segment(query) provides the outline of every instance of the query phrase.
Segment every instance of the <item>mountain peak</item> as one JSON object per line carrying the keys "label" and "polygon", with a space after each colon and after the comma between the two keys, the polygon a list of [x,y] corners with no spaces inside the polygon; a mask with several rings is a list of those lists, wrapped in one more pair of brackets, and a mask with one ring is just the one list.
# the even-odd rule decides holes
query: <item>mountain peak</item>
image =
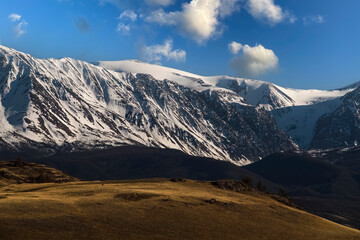
{"label": "mountain peak", "polygon": [[[132,144],[158,147],[175,148],[190,154],[231,161],[236,164],[243,165],[275,151],[296,148],[296,144],[277,127],[269,114],[256,111],[245,104],[240,96],[231,90],[209,84],[200,76],[169,68],[134,61],[100,62],[97,66],[68,58],[59,60],[29,58],[20,53],[14,53],[15,58],[0,68],[1,79],[0,92],[2,103],[0,118],[9,126],[1,131],[0,137],[7,145],[17,149],[34,146],[39,146],[43,143],[47,143],[47,149],[85,149],[97,146],[102,147]],[[267,139],[269,134],[281,144],[273,146]],[[268,134],[261,133],[264,128]],[[235,101],[239,106],[232,106]],[[245,111],[249,114],[242,115]]]}
{"label": "mountain peak", "polygon": [[297,149],[297,143],[304,147],[310,143],[318,121],[324,115],[332,112],[342,103],[340,98],[354,89],[328,91],[318,90],[303,90],[284,88],[268,82],[223,76],[202,76],[175,69],[133,60],[95,63],[95,65],[69,58],[58,59],[38,59],[2,46],[0,52],[14,56],[0,64],[0,121],[3,127],[0,131],[0,143],[9,148],[20,149],[40,146],[48,152],[53,152],[61,149],[74,150],[123,145],[139,145],[179,149],[189,154],[225,160],[241,165],[255,161],[273,152]]}

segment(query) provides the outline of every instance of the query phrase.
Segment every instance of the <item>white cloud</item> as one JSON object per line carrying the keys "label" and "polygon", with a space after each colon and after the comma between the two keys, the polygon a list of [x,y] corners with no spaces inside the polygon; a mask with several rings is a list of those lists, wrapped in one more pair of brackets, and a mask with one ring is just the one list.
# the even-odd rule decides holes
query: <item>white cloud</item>
{"label": "white cloud", "polygon": [[7,17],[13,22],[19,22],[14,28],[13,30],[17,37],[19,37],[26,33],[27,32],[23,29],[29,24],[24,20],[21,20],[22,16],[18,14],[12,13],[14,14],[11,14]]}
{"label": "white cloud", "polygon": [[321,24],[325,22],[324,17],[321,15],[315,15],[317,16],[313,16],[303,17],[303,24],[306,25],[313,23],[316,23]]}
{"label": "white cloud", "polygon": [[16,35],[17,36],[19,37],[26,33],[24,29],[24,27],[28,24],[27,22],[23,20],[24,21],[22,21],[18,24],[15,26],[14,31]]}
{"label": "white cloud", "polygon": [[145,20],[149,22],[152,22],[157,23],[161,25],[176,25],[178,21],[179,15],[180,15],[179,12],[173,12],[167,13],[162,9],[158,9],[158,10],[151,12],[149,16],[147,16]]}
{"label": "white cloud", "polygon": [[243,48],[243,45],[234,41],[230,43],[229,42],[228,47],[230,52],[235,55],[239,53],[238,52]]}
{"label": "white cloud", "polygon": [[18,21],[20,20],[22,16],[18,14],[12,13],[14,14],[10,14],[8,18],[12,21],[15,21],[13,22]]}
{"label": "white cloud", "polygon": [[116,31],[124,35],[130,35],[130,31],[132,26],[134,26],[134,24],[133,24],[137,19],[137,15],[134,11],[130,10],[124,10],[118,18],[119,20],[123,20],[123,22],[120,22],[117,26]]}
{"label": "white cloud", "polygon": [[194,0],[187,4],[183,4],[183,10],[181,18],[181,28],[184,33],[188,34],[192,37],[198,42],[202,42],[210,38],[216,31],[216,29],[219,24],[218,18],[220,5],[221,7],[220,1],[216,0]]}
{"label": "white cloud", "polygon": [[241,1],[237,0],[222,0],[221,3],[221,5],[219,11],[220,17],[224,17],[229,16],[234,12],[239,10],[240,9],[239,2]]}
{"label": "white cloud", "polygon": [[128,19],[132,21],[133,22],[135,22],[137,19],[137,15],[134,11],[130,10],[125,10],[125,11],[121,13],[121,15],[117,18],[120,19]]}
{"label": "white cloud", "polygon": [[[237,52],[242,52],[237,56],[232,59],[230,65],[236,72],[239,76],[246,77],[252,77],[264,74],[269,71],[274,70],[278,67],[279,59],[272,50],[264,48],[262,45],[256,45],[255,47],[251,47],[248,45],[241,45],[242,47],[240,49],[236,48]],[[234,46],[241,46],[238,42],[237,44],[231,44]],[[229,50],[234,50],[233,48]]]}
{"label": "white cloud", "polygon": [[129,25],[121,23],[120,22],[117,26],[116,31],[124,35],[130,35],[130,31],[131,29]]}
{"label": "white cloud", "polygon": [[171,0],[145,0],[145,3],[151,6],[161,6],[165,7],[170,5],[175,1]]}
{"label": "white cloud", "polygon": [[246,6],[247,11],[256,19],[263,21],[271,25],[275,25],[286,20],[287,20],[291,23],[293,23],[297,20],[295,16],[291,15],[288,11],[284,11],[280,6],[275,4],[273,0],[248,0]]}
{"label": "white cloud", "polygon": [[172,25],[177,26],[181,34],[193,39],[200,44],[217,34],[221,32],[220,25],[221,25],[220,18],[231,15],[234,11],[238,10],[237,4],[240,0],[193,0],[188,3],[184,3],[182,6],[182,11],[178,11],[166,13],[162,9],[152,12],[145,20],[149,22],[154,22],[163,25]]}
{"label": "white cloud", "polygon": [[186,52],[183,50],[178,49],[174,50],[173,49],[173,41],[171,40],[166,40],[163,45],[144,46],[141,50],[142,58],[146,61],[148,62],[160,64],[162,61],[164,59],[168,61],[170,60],[174,60],[178,62],[184,62],[186,59]]}

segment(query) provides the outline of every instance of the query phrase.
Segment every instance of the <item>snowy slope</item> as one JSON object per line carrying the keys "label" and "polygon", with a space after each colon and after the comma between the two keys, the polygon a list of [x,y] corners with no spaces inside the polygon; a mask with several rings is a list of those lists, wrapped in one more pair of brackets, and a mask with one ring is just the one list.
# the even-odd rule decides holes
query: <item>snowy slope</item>
{"label": "snowy slope", "polygon": [[135,60],[129,60],[125,61],[100,61],[93,64],[118,72],[145,73],[150,75],[159,80],[170,80],[182,85],[198,91],[210,90],[230,90],[244,99],[246,104],[254,106],[261,106],[270,110],[275,109],[292,106],[299,106],[310,105],[334,99],[343,96],[347,93],[352,91],[357,87],[353,86],[344,89],[327,91],[325,90],[303,90],[280,87],[274,84],[262,81],[237,78],[226,76],[215,76],[207,77],[194,74],[174,69],[142,62]]}
{"label": "snowy slope", "polygon": [[[195,76],[178,71],[173,74],[158,66],[143,64],[139,72],[129,70],[116,72],[102,67],[68,58],[60,59],[36,59],[29,55],[1,46],[0,51],[0,96],[1,100],[0,121],[3,125],[0,134],[0,143],[7,148],[19,149],[36,147],[40,149],[46,148],[49,152],[57,150],[74,150],[130,144],[180,149],[188,154],[211,157],[232,162],[241,165],[251,162],[274,152],[295,149],[296,145],[284,132],[277,128],[274,120],[268,112],[248,106],[240,95],[231,90],[214,86],[208,86]],[[170,80],[157,80],[149,74],[139,74],[150,70],[158,78],[166,78],[170,75],[176,76]],[[277,141],[275,146],[271,140]]]}
{"label": "snowy slope", "polygon": [[314,133],[316,124],[320,117],[333,111],[340,105],[340,98],[346,94],[353,91],[359,84],[354,84],[344,88],[340,89],[326,91],[313,89],[307,90],[284,88],[268,82],[223,76],[217,76],[207,77],[181,71],[161,66],[154,65],[134,60],[129,61],[107,62],[97,62],[96,65],[119,72],[144,73],[150,74],[160,81],[166,79],[198,91],[204,91],[208,90],[218,92],[219,96],[223,96],[223,100],[232,103],[263,108],[272,113],[279,127],[290,135],[300,147],[307,147],[311,143]]}
{"label": "snowy slope", "polygon": [[357,86],[356,84],[342,89],[328,91],[318,90],[301,90],[284,88],[268,82],[223,76],[206,77],[178,70],[132,60],[115,62],[99,62],[92,64],[68,58],[59,59],[36,59],[29,55],[6,47],[0,46],[0,140],[0,151],[6,149],[37,149],[50,154],[58,150],[69,151],[123,145],[140,145],[178,149],[192,155],[211,157],[241,165],[258,160],[274,152],[291,150],[308,146],[312,141],[318,121],[325,115],[330,114],[344,104],[343,96],[351,94]]}
{"label": "snowy slope", "polygon": [[307,148],[310,144],[314,136],[316,125],[319,119],[324,115],[333,112],[341,103],[340,98],[336,98],[331,100],[321,102],[310,105],[297,106],[280,108],[272,111],[273,116],[276,120],[278,126],[290,135],[295,142],[302,148]]}
{"label": "snowy slope", "polygon": [[360,142],[360,87],[355,90],[347,94],[342,98],[340,103],[338,107],[333,111],[327,114],[322,116],[317,123],[314,135],[310,147],[313,149],[327,149],[357,147]]}

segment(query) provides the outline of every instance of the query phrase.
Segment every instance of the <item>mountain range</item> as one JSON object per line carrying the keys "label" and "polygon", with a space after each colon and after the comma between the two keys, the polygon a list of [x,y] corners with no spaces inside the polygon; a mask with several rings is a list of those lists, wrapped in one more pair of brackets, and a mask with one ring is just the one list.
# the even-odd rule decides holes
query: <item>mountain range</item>
{"label": "mountain range", "polygon": [[237,165],[245,165],[259,160],[273,153],[303,149],[321,150],[356,146],[360,140],[360,84],[358,83],[337,90],[300,90],[281,87],[268,82],[225,76],[206,77],[174,69],[133,60],[113,62],[101,62],[89,63],[68,58],[59,59],[37,59],[29,55],[0,45],[0,151],[33,151],[40,155],[51,155],[57,152],[68,152],[131,145],[177,149],[194,156],[208,157],[229,161]]}

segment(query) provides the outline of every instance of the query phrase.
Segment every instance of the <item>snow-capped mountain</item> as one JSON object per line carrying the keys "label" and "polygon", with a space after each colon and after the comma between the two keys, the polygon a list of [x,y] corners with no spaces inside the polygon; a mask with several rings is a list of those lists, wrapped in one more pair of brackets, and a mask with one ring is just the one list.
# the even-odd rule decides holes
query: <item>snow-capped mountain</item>
{"label": "snow-capped mountain", "polygon": [[204,91],[209,90],[214,91],[226,102],[256,107],[264,109],[273,115],[278,126],[283,130],[302,148],[309,147],[314,135],[316,124],[320,117],[333,111],[342,104],[340,98],[360,86],[359,82],[344,88],[329,91],[323,90],[304,90],[284,88],[268,82],[223,76],[206,77],[168,68],[135,61],[118,61],[116,62],[97,62],[96,65],[119,72],[146,73],[151,75],[158,79],[162,80],[167,79],[197,91]]}
{"label": "snow-capped mountain", "polygon": [[140,145],[178,149],[192,155],[211,157],[232,162],[239,165],[250,163],[275,152],[298,149],[298,145],[303,146],[309,145],[314,134],[317,121],[325,114],[332,113],[344,102],[341,97],[354,90],[355,86],[331,91],[287,89],[267,82],[223,76],[205,77],[178,70],[132,60],[127,61],[87,63],[68,58],[58,59],[37,59],[29,55],[0,45],[0,150],[5,149],[15,150],[30,149],[50,153],[59,150],[69,151],[121,145]]}
{"label": "snow-capped mountain", "polygon": [[311,144],[311,148],[316,149],[321,149],[340,148],[357,146],[360,142],[360,88],[357,89],[349,93],[341,98],[341,104],[332,112],[322,116],[317,123],[314,134]]}
{"label": "snow-capped mountain", "polygon": [[[44,144],[49,150],[58,148],[75,149],[131,144],[179,149],[189,154],[212,157],[233,162],[241,165],[256,160],[273,152],[295,149],[296,145],[284,132],[277,127],[273,118],[267,111],[248,106],[239,95],[229,89],[207,86],[200,79],[186,75],[187,83],[182,83],[180,74],[174,74],[180,78],[166,80],[147,74],[130,71],[117,72],[88,63],[66,58],[60,60],[52,59],[36,59],[29,55],[4,47],[0,47],[0,90],[1,100],[0,119],[2,126],[0,133],[3,148],[39,147],[44,150]],[[195,86],[203,86],[203,90],[190,87],[191,83]]]}
{"label": "snow-capped mountain", "polygon": [[145,63],[135,60],[129,60],[131,61],[99,62],[93,64],[118,72],[145,73],[150,75],[159,80],[170,80],[197,91],[212,90],[233,94],[235,93],[242,103],[252,106],[258,106],[268,110],[272,110],[286,107],[310,105],[340,97],[355,89],[357,85],[352,85],[346,88],[342,89],[328,91],[324,90],[304,90],[284,88],[268,82],[223,76],[216,76],[208,77],[197,75],[174,69]]}

